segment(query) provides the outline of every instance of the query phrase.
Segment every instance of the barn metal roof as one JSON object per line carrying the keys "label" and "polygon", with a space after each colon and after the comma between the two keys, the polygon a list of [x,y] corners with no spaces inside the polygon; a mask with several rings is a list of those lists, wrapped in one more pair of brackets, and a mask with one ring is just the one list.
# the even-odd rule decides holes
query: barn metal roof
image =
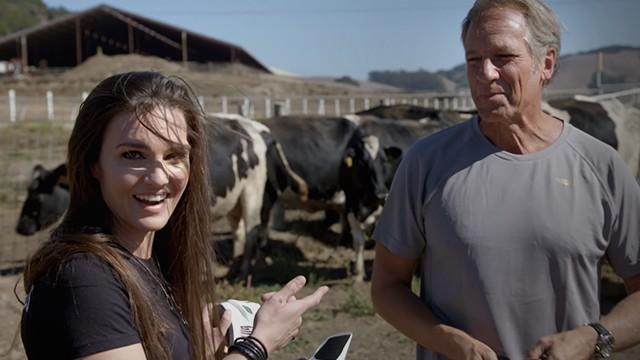
{"label": "barn metal roof", "polygon": [[46,67],[74,67],[99,51],[107,55],[126,54],[131,53],[155,56],[174,61],[183,61],[204,63],[213,62],[234,62],[265,71],[270,72],[268,68],[239,46],[110,6],[102,4],[83,11],[70,14],[5,36],[0,38],[0,61],[19,60],[22,65]]}

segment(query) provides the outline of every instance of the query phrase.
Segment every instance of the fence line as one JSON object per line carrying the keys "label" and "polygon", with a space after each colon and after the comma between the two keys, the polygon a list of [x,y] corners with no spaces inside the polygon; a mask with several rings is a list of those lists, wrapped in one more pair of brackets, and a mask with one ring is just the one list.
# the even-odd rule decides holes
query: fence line
{"label": "fence line", "polygon": [[[473,103],[469,94],[445,93],[418,93],[414,94],[402,93],[373,93],[369,94],[323,96],[302,96],[298,95],[286,96],[215,96],[199,95],[198,100],[206,112],[238,113],[258,118],[295,114],[342,115],[369,109],[374,106],[399,104],[428,105],[437,109],[448,110],[468,110],[473,108]],[[58,96],[52,91],[48,91],[42,96],[31,96],[21,95],[14,90],[9,90],[6,96],[0,96],[0,123],[8,121],[12,122],[29,120],[74,121],[81,103],[87,96],[86,91],[78,96]]]}
{"label": "fence line", "polygon": [[[443,110],[471,110],[475,108],[470,95],[466,93],[372,93],[367,94],[324,96],[302,96],[298,95],[270,97],[266,96],[198,96],[198,100],[206,112],[238,113],[246,116],[258,118],[295,114],[342,115],[369,109],[379,105],[412,104]],[[42,96],[22,96],[11,88],[4,99],[0,98],[0,123],[8,121],[12,122],[30,120],[68,121],[73,122],[78,112],[80,104],[89,94],[85,92],[78,96],[56,96],[51,90]],[[598,89],[569,89],[565,90],[545,89],[545,98],[562,97],[577,94],[587,95],[596,100],[617,98],[636,106],[640,103],[640,87],[606,94],[594,94]]]}

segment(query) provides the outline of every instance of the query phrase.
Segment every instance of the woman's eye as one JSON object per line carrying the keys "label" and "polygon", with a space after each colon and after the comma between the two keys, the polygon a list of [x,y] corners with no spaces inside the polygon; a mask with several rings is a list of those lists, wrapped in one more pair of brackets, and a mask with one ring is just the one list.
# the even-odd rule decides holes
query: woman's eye
{"label": "woman's eye", "polygon": [[122,156],[123,158],[131,160],[143,159],[144,158],[142,155],[139,151],[127,151],[122,154]]}
{"label": "woman's eye", "polygon": [[180,161],[185,159],[188,157],[188,153],[180,151],[176,152],[174,152],[169,154],[166,156],[166,160],[176,160]]}

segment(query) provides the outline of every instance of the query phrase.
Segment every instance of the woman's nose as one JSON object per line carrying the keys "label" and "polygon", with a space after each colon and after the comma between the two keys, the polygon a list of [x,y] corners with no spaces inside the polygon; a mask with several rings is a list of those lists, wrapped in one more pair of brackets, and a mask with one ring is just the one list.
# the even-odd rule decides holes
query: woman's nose
{"label": "woman's nose", "polygon": [[168,183],[170,177],[168,171],[166,167],[162,161],[155,161],[150,167],[147,172],[145,176],[145,180],[154,184],[162,186]]}

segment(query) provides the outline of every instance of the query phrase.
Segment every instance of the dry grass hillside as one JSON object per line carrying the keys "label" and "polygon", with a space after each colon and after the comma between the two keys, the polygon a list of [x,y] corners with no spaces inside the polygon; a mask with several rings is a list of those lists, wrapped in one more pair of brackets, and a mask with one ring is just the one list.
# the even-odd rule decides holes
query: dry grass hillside
{"label": "dry grass hillside", "polygon": [[65,71],[54,71],[34,73],[18,78],[8,76],[0,78],[0,92],[4,93],[11,88],[15,89],[18,93],[38,95],[50,90],[59,95],[75,95],[91,89],[101,80],[112,74],[137,70],[153,70],[183,77],[194,87],[198,94],[212,96],[270,96],[286,94],[307,95],[341,95],[380,91],[388,92],[394,89],[389,87],[359,86],[336,82],[332,79],[308,79],[290,76],[269,74],[238,64],[189,64],[189,69],[184,68],[181,64],[167,61],[161,58],[135,55],[118,55],[114,56],[94,55],[79,66]]}

